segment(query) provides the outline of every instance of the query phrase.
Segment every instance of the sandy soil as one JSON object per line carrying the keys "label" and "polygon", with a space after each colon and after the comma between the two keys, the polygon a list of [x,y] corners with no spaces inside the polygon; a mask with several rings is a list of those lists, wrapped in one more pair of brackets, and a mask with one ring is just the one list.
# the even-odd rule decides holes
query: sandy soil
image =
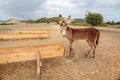
{"label": "sandy soil", "polygon": [[[1,26],[0,29],[1,30],[0,33],[10,33],[15,30],[19,30],[38,29],[45,29],[49,30],[49,38],[40,40],[38,39],[32,39],[18,40],[0,41],[0,47],[10,47],[27,46],[40,45],[49,44],[53,44],[60,43],[65,49],[65,55],[62,57],[53,58],[49,59],[44,59],[43,61],[43,65],[41,71],[42,73],[41,80],[116,80],[120,78],[120,33],[119,31],[115,32],[117,31],[100,30],[101,33],[99,43],[96,50],[96,56],[94,59],[90,58],[93,55],[91,54],[90,53],[89,57],[85,58],[84,55],[89,49],[90,48],[87,43],[86,41],[76,41],[74,42],[75,56],[70,58],[69,55],[69,43],[67,39],[61,36],[61,35],[58,28],[56,26],[52,25],[49,26],[45,24],[27,24],[29,25],[25,25],[5,26],[6,27]],[[36,60],[32,60],[34,61],[27,61],[14,63],[2,64],[0,66],[0,80],[37,80],[36,77]]]}

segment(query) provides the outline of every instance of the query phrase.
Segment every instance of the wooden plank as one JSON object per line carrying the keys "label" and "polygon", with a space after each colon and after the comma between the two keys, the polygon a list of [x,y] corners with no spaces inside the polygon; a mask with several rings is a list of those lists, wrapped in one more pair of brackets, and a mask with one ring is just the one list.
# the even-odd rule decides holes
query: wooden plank
{"label": "wooden plank", "polygon": [[[4,49],[5,48],[0,48],[0,63],[6,63],[15,62],[28,60],[32,60],[36,59],[36,52],[39,51],[40,51],[40,54],[42,59],[46,58],[50,58],[54,57],[63,56],[64,52],[64,48],[60,45],[59,44],[57,45],[53,45],[43,46],[39,46],[41,47],[36,49],[36,47],[35,47],[31,50],[30,51],[31,47],[27,47],[25,48],[24,46],[24,50],[23,48],[8,48]],[[22,50],[23,49],[23,52]],[[7,51],[4,51],[5,50]]]}
{"label": "wooden plank", "polygon": [[14,31],[14,33],[19,34],[48,34],[48,31],[46,30],[21,30],[19,31]]}
{"label": "wooden plank", "polygon": [[0,34],[0,40],[4,40],[15,39],[27,39],[40,38],[38,39],[44,38],[48,38],[48,34]]}
{"label": "wooden plank", "polygon": [[57,50],[63,47],[59,44],[47,44],[49,45],[44,45],[32,46],[18,47],[12,47],[4,48],[0,48],[0,55],[3,54],[10,53],[14,53],[22,51],[22,52],[31,51],[35,51],[48,50],[54,50],[52,49]]}

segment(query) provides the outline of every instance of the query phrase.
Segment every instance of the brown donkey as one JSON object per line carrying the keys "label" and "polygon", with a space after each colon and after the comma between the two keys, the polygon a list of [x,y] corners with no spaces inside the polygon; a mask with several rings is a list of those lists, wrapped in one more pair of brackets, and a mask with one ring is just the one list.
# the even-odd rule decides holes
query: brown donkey
{"label": "brown donkey", "polygon": [[88,56],[92,49],[93,51],[93,59],[95,56],[95,52],[96,46],[98,43],[99,38],[100,34],[100,33],[97,29],[93,28],[80,28],[74,29],[76,28],[70,28],[67,24],[67,23],[70,19],[71,16],[68,17],[67,20],[63,20],[61,13],[59,16],[60,22],[60,30],[61,28],[60,32],[62,33],[63,37],[66,37],[70,42],[70,56],[73,56],[74,55],[73,44],[74,40],[83,40],[81,39],[86,40],[87,40],[87,41],[91,48],[88,52],[89,53],[85,54],[86,58]]}

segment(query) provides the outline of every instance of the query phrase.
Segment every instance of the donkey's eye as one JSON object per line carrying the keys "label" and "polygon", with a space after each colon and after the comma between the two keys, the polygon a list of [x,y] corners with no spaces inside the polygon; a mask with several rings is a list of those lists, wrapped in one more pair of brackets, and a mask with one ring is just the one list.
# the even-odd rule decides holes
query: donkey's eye
{"label": "donkey's eye", "polygon": [[60,26],[64,26],[62,22],[60,25]]}
{"label": "donkey's eye", "polygon": [[64,22],[63,21],[60,25],[62,26],[66,26],[67,24]]}

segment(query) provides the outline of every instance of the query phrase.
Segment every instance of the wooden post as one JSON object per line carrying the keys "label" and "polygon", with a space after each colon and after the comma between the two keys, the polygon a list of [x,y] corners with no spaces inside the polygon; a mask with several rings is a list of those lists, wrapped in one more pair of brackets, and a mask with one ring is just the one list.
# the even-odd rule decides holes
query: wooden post
{"label": "wooden post", "polygon": [[42,63],[41,60],[40,51],[37,51],[37,79],[39,80],[41,78],[40,65]]}

